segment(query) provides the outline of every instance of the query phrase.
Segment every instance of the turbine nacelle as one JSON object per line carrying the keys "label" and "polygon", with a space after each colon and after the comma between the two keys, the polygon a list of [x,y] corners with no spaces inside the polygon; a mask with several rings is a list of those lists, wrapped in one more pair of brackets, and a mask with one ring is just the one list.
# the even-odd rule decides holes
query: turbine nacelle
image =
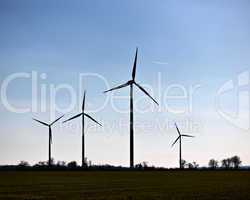
{"label": "turbine nacelle", "polygon": [[87,117],[99,125],[102,126],[101,124],[89,115],[88,114],[84,112],[85,106],[86,92],[85,90],[84,93],[82,107],[82,112],[62,122],[64,123],[72,120],[81,116],[84,116],[82,117],[86,116]]}
{"label": "turbine nacelle", "polygon": [[102,126],[101,124],[92,117],[86,113],[82,112],[83,113],[80,113],[62,122],[64,123],[72,120],[81,116],[86,116],[87,117],[99,125]]}
{"label": "turbine nacelle", "polygon": [[176,123],[175,122],[175,126],[179,135],[172,145],[172,148],[178,140],[182,138],[180,137],[193,137],[195,136],[185,134],[181,134],[179,129]]}
{"label": "turbine nacelle", "polygon": [[127,82],[128,84],[129,85],[135,84],[135,80],[130,80]]}
{"label": "turbine nacelle", "polygon": [[58,118],[51,123],[50,124],[46,123],[34,118],[32,118],[33,120],[43,125],[50,127],[59,120],[63,117],[65,116],[63,114],[62,116]]}

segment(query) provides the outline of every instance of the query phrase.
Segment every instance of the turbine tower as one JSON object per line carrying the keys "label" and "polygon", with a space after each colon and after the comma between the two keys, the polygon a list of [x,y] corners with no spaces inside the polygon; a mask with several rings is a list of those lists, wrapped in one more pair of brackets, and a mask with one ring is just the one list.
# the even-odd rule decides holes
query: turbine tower
{"label": "turbine tower", "polygon": [[133,168],[134,166],[134,126],[133,121],[134,123],[133,114],[133,86],[135,85],[158,105],[158,104],[149,94],[146,90],[135,81],[136,72],[137,58],[138,48],[136,48],[136,50],[134,62],[132,72],[132,79],[128,81],[125,83],[113,88],[106,91],[104,91],[104,93],[115,90],[125,87],[129,86],[130,88],[130,168]]}
{"label": "turbine tower", "polygon": [[38,122],[48,127],[49,127],[49,145],[48,158],[49,156],[48,162],[48,166],[51,167],[51,160],[52,162],[51,157],[51,152],[52,136],[52,131],[51,126],[56,122],[61,119],[64,115],[62,115],[62,116],[53,121],[53,122],[49,124],[41,121],[34,118],[32,119],[35,120],[37,122]]}
{"label": "turbine tower", "polygon": [[85,112],[85,105],[86,91],[84,91],[83,101],[82,106],[82,112],[62,122],[64,123],[79,117],[81,116],[82,118],[82,167],[86,166],[85,165],[85,130],[84,132],[85,124],[85,116],[87,117],[99,125],[102,126],[102,125],[89,115],[86,113]]}
{"label": "turbine tower", "polygon": [[183,134],[181,134],[179,129],[176,123],[175,122],[175,126],[179,135],[175,141],[172,145],[172,148],[179,139],[179,161],[180,169],[181,169],[183,168],[182,163],[182,148],[181,144],[182,145],[181,141],[182,137],[194,137],[194,136]]}

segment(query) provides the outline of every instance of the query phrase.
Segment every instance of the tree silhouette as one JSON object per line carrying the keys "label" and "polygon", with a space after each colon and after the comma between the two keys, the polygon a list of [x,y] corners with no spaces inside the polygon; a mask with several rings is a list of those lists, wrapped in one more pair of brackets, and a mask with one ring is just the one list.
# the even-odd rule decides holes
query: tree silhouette
{"label": "tree silhouette", "polygon": [[185,168],[186,164],[187,166],[187,161],[183,159],[181,161],[181,168]]}
{"label": "tree silhouette", "polygon": [[143,169],[143,165],[140,163],[138,164],[136,164],[135,167],[137,169]]}
{"label": "tree silhouette", "polygon": [[221,162],[223,168],[229,169],[232,165],[232,163],[231,158],[226,158],[228,159],[223,159]]}
{"label": "tree silhouette", "polygon": [[68,163],[67,166],[68,168],[73,169],[77,168],[78,166],[76,161],[72,161]]}
{"label": "tree silhouette", "polygon": [[199,167],[199,163],[198,165],[194,160],[192,163],[189,163],[185,165],[190,169],[197,169]]}
{"label": "tree silhouette", "polygon": [[194,167],[192,163],[188,163],[187,165],[189,169],[194,169]]}
{"label": "tree silhouette", "polygon": [[214,159],[210,159],[208,165],[211,169],[215,169],[218,168],[218,161]]}
{"label": "tree silhouette", "polygon": [[237,169],[238,169],[240,165],[242,162],[243,161],[241,161],[239,156],[234,156],[231,158],[231,162],[234,168]]}

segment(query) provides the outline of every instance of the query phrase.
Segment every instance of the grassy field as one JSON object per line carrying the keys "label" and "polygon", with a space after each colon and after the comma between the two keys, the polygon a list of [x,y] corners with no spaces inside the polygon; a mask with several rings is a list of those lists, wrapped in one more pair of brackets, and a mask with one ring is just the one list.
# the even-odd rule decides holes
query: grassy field
{"label": "grassy field", "polygon": [[250,172],[244,171],[181,171],[177,171],[153,172],[148,171],[144,172],[0,172],[0,199],[77,199],[149,199],[147,200],[156,199],[215,199],[250,199]]}

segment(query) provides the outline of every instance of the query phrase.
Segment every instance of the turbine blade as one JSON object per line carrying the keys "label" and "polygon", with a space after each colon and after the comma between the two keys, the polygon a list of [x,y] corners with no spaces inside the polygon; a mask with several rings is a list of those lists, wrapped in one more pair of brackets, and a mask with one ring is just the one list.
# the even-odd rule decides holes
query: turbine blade
{"label": "turbine blade", "polygon": [[99,125],[102,126],[102,125],[89,115],[85,113],[83,113],[84,115]]}
{"label": "turbine blade", "polygon": [[85,89],[84,92],[84,93],[82,107],[82,111],[84,111],[85,105],[86,91]]}
{"label": "turbine blade", "polygon": [[189,137],[196,137],[191,135],[184,135],[186,134],[180,136]]}
{"label": "turbine blade", "polygon": [[64,123],[68,121],[72,120],[82,115],[84,113],[80,113],[62,122]]}
{"label": "turbine blade", "polygon": [[178,141],[181,136],[178,136],[178,137],[174,142],[172,145],[172,148],[174,146],[177,141]]}
{"label": "turbine blade", "polygon": [[176,123],[175,122],[175,126],[179,135],[181,135],[180,132],[180,131]]}
{"label": "turbine blade", "polygon": [[46,123],[41,121],[34,118],[31,118],[34,120],[46,126],[48,126],[50,125]]}
{"label": "turbine blade", "polygon": [[137,59],[138,48],[136,48],[136,52],[133,66],[132,75],[132,80],[135,80],[136,73]]}
{"label": "turbine blade", "polygon": [[62,116],[58,118],[49,125],[53,126],[52,125],[63,117],[65,116],[63,114]]}
{"label": "turbine blade", "polygon": [[104,91],[104,93],[106,93],[110,91],[116,90],[127,86],[131,84],[130,83],[129,81],[123,84],[108,90]]}
{"label": "turbine blade", "polygon": [[158,105],[159,105],[157,101],[152,97],[151,97],[147,91],[141,86],[135,82],[133,83],[140,89],[150,98]]}

